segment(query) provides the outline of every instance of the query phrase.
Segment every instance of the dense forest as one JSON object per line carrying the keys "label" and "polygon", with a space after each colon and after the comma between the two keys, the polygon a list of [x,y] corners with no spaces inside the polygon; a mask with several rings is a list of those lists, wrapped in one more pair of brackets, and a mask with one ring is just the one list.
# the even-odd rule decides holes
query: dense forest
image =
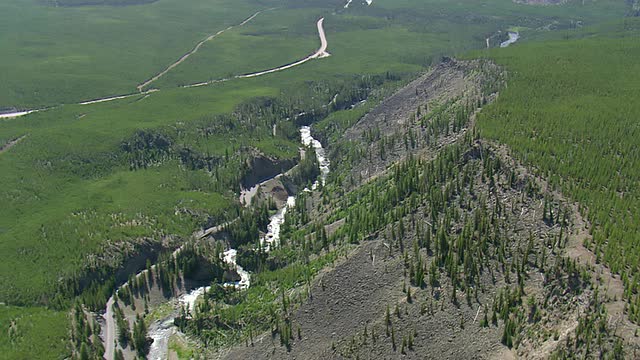
{"label": "dense forest", "polygon": [[536,173],[547,178],[552,186],[570,196],[580,204],[581,211],[591,222],[593,239],[585,245],[595,253],[598,261],[603,261],[616,273],[620,274],[625,284],[625,296],[630,304],[629,316],[634,321],[639,321],[638,274],[640,263],[640,229],[638,221],[640,217],[640,188],[637,180],[640,176],[640,158],[638,114],[640,107],[637,101],[640,68],[636,59],[640,52],[637,29],[640,23],[638,19],[628,19],[610,26],[611,35],[605,34],[583,38],[589,31],[574,35],[577,39],[528,44],[489,54],[492,59],[511,70],[508,89],[501,94],[497,102],[481,112],[478,122],[482,135],[508,145],[517,157],[535,169]]}

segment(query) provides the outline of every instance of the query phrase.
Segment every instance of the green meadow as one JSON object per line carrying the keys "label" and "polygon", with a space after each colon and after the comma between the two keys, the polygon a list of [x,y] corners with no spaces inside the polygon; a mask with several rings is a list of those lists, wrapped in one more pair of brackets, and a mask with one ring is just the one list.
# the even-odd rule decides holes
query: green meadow
{"label": "green meadow", "polygon": [[[239,205],[236,199],[241,168],[254,149],[277,158],[295,159],[298,149],[295,126],[285,115],[273,114],[268,118],[284,130],[273,136],[270,122],[252,122],[248,105],[264,99],[277,99],[291,111],[318,108],[336,93],[370,76],[393,74],[395,79],[406,81],[447,55],[459,54],[484,47],[488,36],[495,47],[506,29],[515,26],[525,28],[524,39],[544,36],[550,28],[569,34],[578,33],[574,28],[622,17],[628,9],[623,1],[572,2],[562,7],[533,7],[514,4],[510,0],[462,1],[374,0],[372,7],[356,3],[344,10],[344,1],[203,0],[140,2],[129,6],[68,0],[58,7],[53,1],[9,0],[0,3],[0,108],[53,108],[16,119],[0,120],[0,145],[24,136],[17,145],[0,154],[0,298],[0,325],[5,335],[14,320],[17,328],[11,337],[0,336],[0,352],[10,358],[61,358],[69,355],[66,310],[79,290],[70,285],[90,272],[99,270],[101,257],[119,256],[116,250],[144,239],[185,238],[205,224],[219,223],[233,216]],[[239,23],[257,11],[271,8],[243,27],[237,27],[204,44],[198,52],[152,85],[161,91],[93,105],[70,105],[89,99],[135,92],[137,85],[165,68],[209,35]],[[258,71],[289,63],[313,53],[320,46],[315,21],[324,16],[331,57],[314,60],[299,67],[253,79],[239,79],[186,90],[181,85]],[[518,45],[513,48],[489,53],[506,66],[523,69],[531,64],[513,58],[535,54],[547,45]],[[171,153],[144,147],[133,152],[126,146],[146,137],[171,143]],[[353,123],[363,112],[361,108],[332,114],[323,122]],[[485,133],[497,138],[512,135],[499,133],[487,123]],[[191,166],[197,159],[213,166]],[[554,45],[557,51],[565,51],[566,46]]]}
{"label": "green meadow", "polygon": [[133,93],[136,89],[136,85],[151,77],[192,49],[195,43],[220,30],[240,22],[262,8],[247,1],[213,0],[168,1],[164,0],[144,5],[124,6],[97,6],[57,7],[40,0],[8,0],[0,3],[0,46],[3,55],[0,59],[0,68],[12,70],[0,72],[0,107],[37,108],[64,103],[73,103],[118,94]]}
{"label": "green meadow", "polygon": [[[300,2],[241,0],[191,0],[185,1],[163,0],[126,6],[91,5],[71,6],[75,4],[98,4],[91,1],[71,1],[65,6],[55,6],[55,1],[33,0],[9,0],[0,3],[0,46],[3,50],[0,67],[12,70],[0,73],[0,108],[37,108],[135,92],[136,86],[160,72],[194,47],[197,42],[229,26],[238,24],[257,11],[275,8],[260,15],[252,22],[241,28],[235,28],[205,45],[202,50],[159,82],[159,86],[181,85],[256,71],[290,62],[313,52],[318,44],[314,22],[321,16],[331,17],[326,26],[329,33],[342,33],[360,43],[349,47],[349,55],[365,61],[398,49],[393,54],[406,61],[422,63],[431,56],[484,46],[484,39],[515,25],[536,29],[547,26],[552,29],[592,24],[601,20],[623,15],[627,7],[622,1],[602,1],[572,2],[566,6],[549,8],[518,5],[506,0],[449,2],[445,1],[377,1],[371,7],[354,2],[350,9],[343,9],[343,1],[304,1]],[[330,48],[341,49],[340,36],[330,41]],[[405,54],[417,45],[427,46],[416,54]],[[367,31],[368,35],[363,37],[359,31]]]}
{"label": "green meadow", "polygon": [[3,359],[59,359],[68,353],[68,342],[67,335],[69,318],[66,311],[53,311],[42,308],[31,308],[2,306],[0,313],[0,322],[4,334],[0,338],[0,347]]}
{"label": "green meadow", "polygon": [[[56,279],[77,271],[85,256],[96,251],[106,239],[118,239],[144,235],[153,236],[152,229],[126,229],[134,234],[112,233],[109,215],[121,213],[134,219],[137,213],[159,216],[156,226],[170,233],[186,235],[195,229],[195,224],[173,217],[175,207],[188,198],[207,208],[219,205],[221,199],[202,192],[199,186],[190,183],[189,173],[180,170],[177,165],[171,162],[133,172],[121,159],[120,143],[138,129],[158,127],[230,111],[243,99],[274,94],[273,89],[258,87],[238,91],[222,86],[225,91],[210,91],[207,97],[202,90],[195,97],[187,91],[173,94],[168,92],[140,101],[133,99],[90,106],[74,105],[36,114],[28,118],[4,124],[10,134],[28,135],[15,148],[3,154],[0,163],[2,183],[19,185],[2,190],[3,203],[12,205],[3,207],[0,223],[1,253],[7,255],[7,261],[2,262],[2,298],[13,303],[33,302],[48,287],[54,286]],[[222,152],[255,140],[239,136],[235,145],[224,139],[212,140],[212,146]],[[176,107],[165,106],[170,100],[193,105],[181,111]],[[81,221],[75,214],[88,212],[88,217]]]}

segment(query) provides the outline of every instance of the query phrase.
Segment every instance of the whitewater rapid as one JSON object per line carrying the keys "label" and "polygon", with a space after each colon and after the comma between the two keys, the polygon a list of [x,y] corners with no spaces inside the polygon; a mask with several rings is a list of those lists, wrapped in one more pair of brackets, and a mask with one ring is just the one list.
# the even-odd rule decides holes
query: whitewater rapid
{"label": "whitewater rapid", "polygon": [[[286,204],[272,216],[267,227],[267,232],[259,240],[261,248],[267,253],[279,245],[280,239],[281,227],[284,222],[287,211],[296,205],[296,198],[293,196],[288,196]],[[310,126],[302,126],[300,130],[301,143],[306,147],[312,147],[317,157],[320,170],[320,179],[314,182],[312,189],[316,190],[320,182],[324,187],[328,175],[330,171],[330,162],[322,145],[319,141],[312,137]],[[244,290],[250,286],[250,274],[237,264],[237,249],[229,249],[224,254],[224,261],[229,265],[236,270],[241,278],[239,282],[229,283],[225,283],[224,286],[233,286],[240,290]],[[202,287],[180,297],[180,302],[192,312],[193,312],[197,298],[205,293],[209,287]],[[253,195],[255,195],[260,184],[258,184],[241,195],[241,201],[245,201],[250,202]],[[276,178],[282,176],[280,173]]]}
{"label": "whitewater rapid", "polygon": [[314,183],[312,189],[315,190],[317,189],[319,181],[321,182],[323,186],[326,184],[326,179],[330,171],[330,162],[322,145],[318,140],[314,139],[311,135],[311,130],[309,126],[303,126],[300,130],[302,144],[308,147],[311,146],[314,150],[319,164],[320,172],[320,180]]}
{"label": "whitewater rapid", "polygon": [[224,259],[226,263],[231,265],[234,267],[241,279],[239,282],[229,283],[225,283],[224,286],[233,286],[240,290],[247,289],[250,285],[250,274],[246,271],[239,265],[237,264],[236,260],[237,254],[237,250],[233,249],[228,249],[224,254]]}
{"label": "whitewater rapid", "polygon": [[295,206],[295,197],[289,196],[286,203],[275,215],[274,214],[271,218],[267,228],[267,233],[260,239],[260,243],[263,248],[265,252],[269,252],[273,247],[278,245],[280,240],[280,233],[281,227],[285,220],[285,216],[288,209]]}
{"label": "whitewater rapid", "polygon": [[149,337],[154,340],[150,346],[149,353],[146,359],[153,360],[163,360],[168,358],[168,345],[170,337],[176,332],[176,328],[174,326],[174,317],[170,317],[159,323],[152,324],[149,330]]}
{"label": "whitewater rapid", "polygon": [[520,36],[518,32],[510,32],[508,33],[509,39],[501,43],[500,46],[501,48],[505,48],[509,46],[514,43],[515,43],[519,40]]}
{"label": "whitewater rapid", "polygon": [[[281,226],[284,222],[287,211],[296,205],[296,197],[289,196],[285,205],[274,214],[270,219],[265,235],[260,238],[260,245],[265,252],[268,252],[279,245],[280,239]],[[313,148],[317,157],[321,174],[319,179],[314,183],[313,187],[314,191],[318,186],[319,180],[324,187],[330,168],[330,163],[326,155],[325,150],[320,142],[311,136],[311,129],[307,126],[303,126],[300,130],[301,141],[304,146]],[[240,281],[226,283],[222,286],[228,287],[232,286],[239,290],[247,289],[250,285],[250,274],[239,265],[237,263],[237,249],[230,249],[224,252],[224,261],[234,269],[235,269],[240,277]],[[188,293],[179,297],[179,303],[193,314],[197,299],[209,290],[210,286],[195,289]],[[250,189],[248,192],[255,194],[260,183]],[[252,196],[248,197],[249,202]],[[247,199],[244,195],[242,198]]]}
{"label": "whitewater rapid", "polygon": [[[171,336],[177,332],[174,323],[175,316],[168,316],[161,321],[153,323],[149,329],[149,336],[154,340],[150,348],[148,359],[155,360],[163,360],[168,358],[168,343]],[[280,239],[281,227],[284,222],[287,211],[296,205],[296,200],[295,196],[289,196],[285,205],[272,216],[268,225],[266,234],[259,239],[261,247],[266,253],[279,245]],[[330,170],[330,163],[320,142],[312,137],[310,127],[304,125],[300,130],[301,143],[306,147],[312,147],[315,151],[321,173],[320,178],[314,184],[313,189],[316,189],[320,181],[324,185]],[[223,259],[231,268],[236,270],[240,277],[240,281],[224,283],[223,287],[234,287],[239,290],[244,290],[250,287],[251,279],[250,273],[237,264],[237,249],[229,249],[223,253]],[[178,304],[189,312],[190,316],[194,315],[198,298],[208,292],[211,286],[200,287],[178,297]],[[198,235],[203,237],[210,233],[220,229],[223,225],[205,231]],[[106,345],[104,354],[113,354],[115,347]],[[104,317],[109,318],[109,310]],[[115,325],[110,324],[112,331]],[[137,275],[145,274],[146,270]],[[173,253],[175,257],[179,250]],[[257,191],[252,188],[251,192]],[[113,301],[113,296],[109,301]]]}

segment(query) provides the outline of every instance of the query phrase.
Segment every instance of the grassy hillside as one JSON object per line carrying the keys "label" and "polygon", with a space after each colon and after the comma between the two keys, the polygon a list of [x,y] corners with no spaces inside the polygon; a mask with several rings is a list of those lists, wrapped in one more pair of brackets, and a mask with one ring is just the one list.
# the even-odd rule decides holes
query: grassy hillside
{"label": "grassy hillside", "polygon": [[[189,235],[196,225],[190,217],[174,217],[175,208],[184,206],[195,209],[206,209],[214,214],[230,204],[211,194],[223,191],[213,187],[206,172],[181,169],[173,159],[160,159],[150,166],[131,173],[129,160],[120,143],[129,140],[137,129],[179,125],[180,120],[196,120],[230,111],[240,102],[253,96],[274,94],[272,89],[257,87],[250,91],[244,88],[241,94],[227,87],[225,92],[212,92],[195,96],[184,93],[176,96],[186,103],[194,103],[189,111],[180,112],[161,106],[166,101],[176,101],[171,93],[139,102],[135,100],[94,106],[72,106],[35,115],[24,121],[14,121],[4,124],[3,136],[27,136],[16,147],[0,155],[0,176],[5,186],[0,193],[4,204],[0,224],[0,245],[5,258],[1,265],[2,301],[18,304],[31,303],[43,293],[53,293],[58,278],[71,276],[87,264],[86,256],[99,250],[112,241],[171,234]],[[236,144],[210,139],[219,156],[227,150],[234,153],[240,145],[255,137],[240,134]],[[113,223],[138,221],[138,226],[118,226]],[[185,144],[190,140],[177,138],[172,141]],[[214,105],[197,107],[197,103]],[[121,218],[114,222],[114,214]]]}
{"label": "grassy hillside", "polygon": [[[201,226],[215,225],[235,216],[238,207],[237,194],[241,178],[247,171],[245,163],[257,152],[276,159],[294,159],[298,156],[299,136],[296,124],[286,119],[304,110],[320,114],[324,105],[338,92],[348,99],[354,91],[368,92],[366,79],[347,77],[329,82],[286,85],[286,81],[275,83],[262,79],[224,84],[198,89],[178,89],[160,92],[149,97],[141,96],[101,104],[65,106],[17,119],[2,122],[1,140],[3,145],[19,137],[21,141],[0,155],[1,200],[6,206],[0,210],[0,258],[0,301],[13,307],[0,306],[0,313],[11,319],[20,317],[20,308],[29,314],[33,306],[43,306],[40,313],[51,317],[62,316],[74,297],[81,293],[98,308],[106,299],[101,296],[102,289],[92,288],[90,279],[110,293],[108,280],[129,256],[156,249],[161,242],[173,248]],[[45,319],[28,326],[52,326],[46,330],[64,338],[65,329]],[[30,342],[38,331],[20,333],[20,341]],[[18,341],[2,343],[19,353]],[[56,357],[62,357],[65,347],[55,347]],[[271,131],[276,122],[279,130],[274,136]],[[47,348],[49,340],[43,339],[42,345]]]}
{"label": "grassy hillside", "polygon": [[[599,28],[612,31],[612,35],[588,31],[565,35],[571,39],[517,45],[512,48],[491,52],[488,56],[507,68],[511,74],[508,88],[501,93],[498,101],[481,113],[479,124],[484,135],[507,144],[523,160],[536,168],[556,186],[584,206],[583,210],[594,226],[592,230],[594,242],[587,245],[614,271],[621,274],[627,289],[627,296],[635,300],[638,286],[637,274],[640,263],[640,227],[637,221],[640,217],[640,154],[638,143],[640,136],[640,105],[636,100],[640,94],[640,65],[637,60],[640,55],[640,35],[638,19],[628,19],[621,23]],[[630,311],[632,320],[639,321],[636,304]]]}

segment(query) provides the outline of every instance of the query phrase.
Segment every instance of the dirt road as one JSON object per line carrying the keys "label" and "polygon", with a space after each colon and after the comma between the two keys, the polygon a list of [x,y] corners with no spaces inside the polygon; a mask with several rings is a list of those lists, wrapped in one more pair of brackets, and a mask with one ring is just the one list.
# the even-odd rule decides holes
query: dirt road
{"label": "dirt road", "polygon": [[209,36],[203,40],[198,43],[191,51],[185,54],[179,59],[175,62],[168,66],[166,69],[152,77],[152,78],[138,85],[137,88],[139,92],[142,92],[144,88],[148,86],[163,76],[186,60],[192,55],[196,53],[205,43],[214,39],[225,32],[230,30],[236,27],[244,26],[251,21],[261,13],[267,10],[262,10],[257,12],[239,24],[230,26],[225,29],[221,30],[216,33]]}
{"label": "dirt road", "polygon": [[259,72],[248,74],[236,76],[236,78],[249,78],[256,77],[280,71],[289,69],[303,64],[311,60],[318,58],[323,58],[331,55],[326,51],[328,47],[328,44],[323,26],[324,18],[321,18],[317,23],[317,27],[319,35],[321,41],[321,45],[319,49],[313,54],[307,57],[296,62],[279,67]]}
{"label": "dirt road", "polygon": [[146,92],[142,93],[138,93],[123,95],[109,97],[97,99],[86,101],[79,103],[79,105],[89,105],[99,103],[107,102],[116,100],[123,99],[135,96],[144,95],[154,92],[159,90],[153,90]]}
{"label": "dirt road", "polygon": [[23,135],[23,136],[11,140],[4,145],[0,146],[0,154],[1,154],[7,151],[12,147],[16,145],[25,138],[26,138],[27,135]]}
{"label": "dirt road", "polygon": [[103,317],[105,319],[104,334],[104,344],[105,350],[104,357],[109,360],[114,358],[115,342],[115,328],[114,317],[112,307],[114,303],[114,298],[113,296],[109,298],[106,307],[106,311]]}
{"label": "dirt road", "polygon": [[317,23],[317,27],[321,43],[320,48],[313,54],[305,58],[295,62],[278,67],[258,72],[235,76],[231,78],[220,79],[211,81],[198,83],[184,86],[186,88],[190,88],[210,85],[216,83],[225,82],[234,79],[252,78],[285,70],[301,65],[311,60],[331,56],[327,51],[328,43],[323,25],[324,18],[320,18]]}

